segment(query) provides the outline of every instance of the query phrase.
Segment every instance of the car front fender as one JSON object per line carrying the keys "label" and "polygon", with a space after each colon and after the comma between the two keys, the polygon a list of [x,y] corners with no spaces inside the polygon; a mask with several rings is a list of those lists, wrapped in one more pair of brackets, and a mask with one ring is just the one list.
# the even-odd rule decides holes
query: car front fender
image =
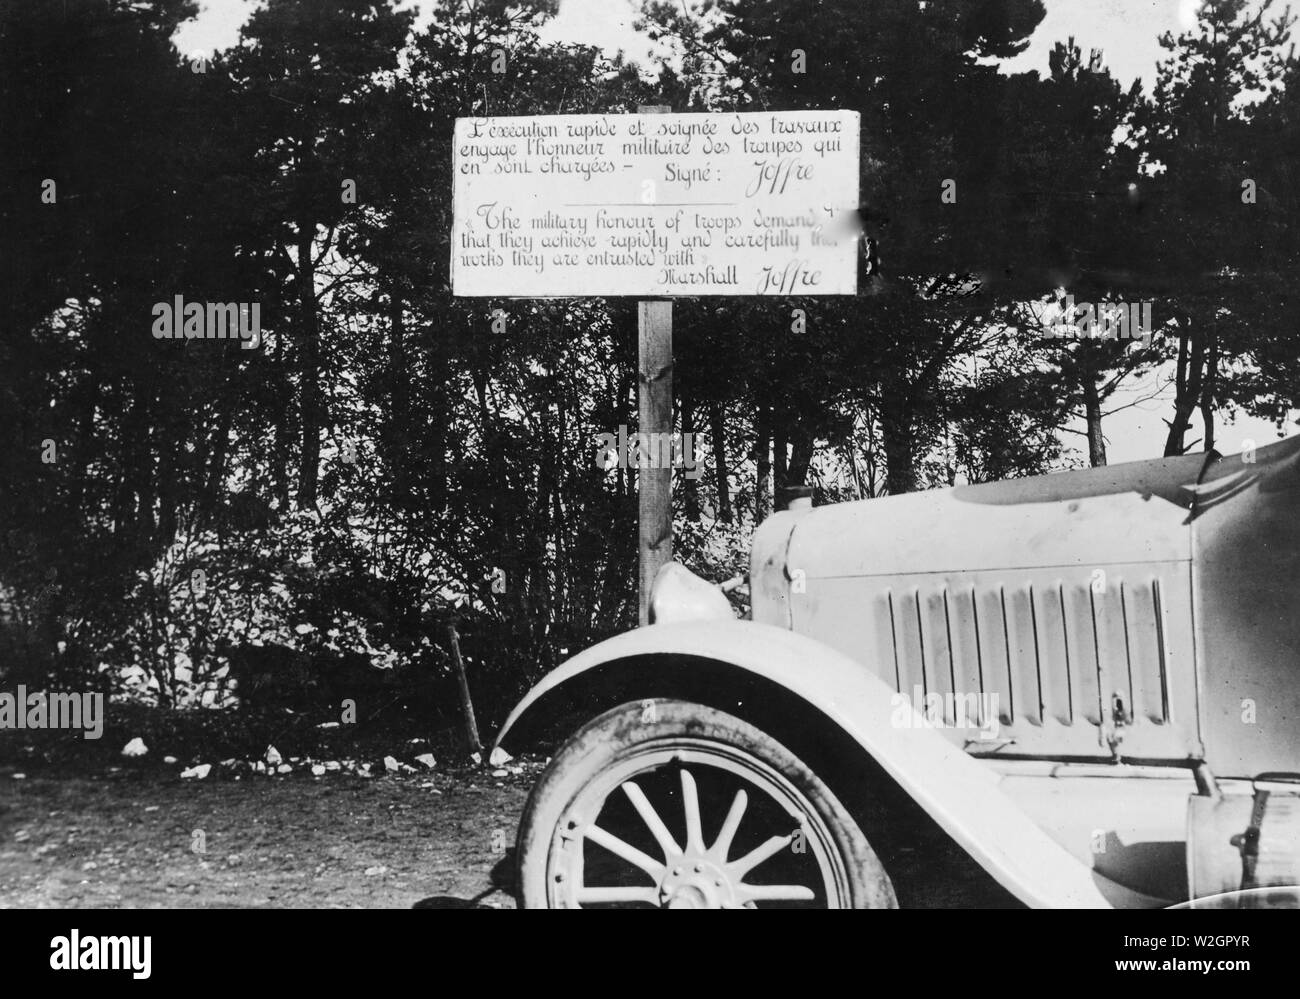
{"label": "car front fender", "polygon": [[1043,831],[998,787],[1000,776],[953,745],[913,713],[911,726],[896,724],[900,710],[894,692],[860,663],[810,638],[783,629],[751,622],[696,621],[646,626],[609,639],[568,660],[541,680],[511,712],[496,740],[497,746],[543,696],[583,675],[622,660],[650,656],[707,660],[764,678],[804,700],[850,736],[871,757],[985,870],[1028,906],[1058,908],[1145,907],[1154,901],[1125,889],[1085,866]]}

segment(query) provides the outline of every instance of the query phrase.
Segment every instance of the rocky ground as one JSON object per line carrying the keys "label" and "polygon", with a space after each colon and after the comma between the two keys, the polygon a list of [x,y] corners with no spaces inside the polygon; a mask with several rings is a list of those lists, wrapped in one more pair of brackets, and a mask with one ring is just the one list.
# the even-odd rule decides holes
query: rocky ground
{"label": "rocky ground", "polygon": [[[514,836],[529,790],[547,763],[544,755],[472,763],[452,739],[391,724],[351,730],[307,724],[277,728],[276,744],[264,743],[263,727],[240,735],[227,717],[115,711],[99,741],[64,732],[0,731],[0,907],[289,907],[514,908]],[[872,840],[894,879],[903,906],[966,908],[1015,904],[925,820],[898,809],[899,820]]]}
{"label": "rocky ground", "polygon": [[267,715],[152,710],[112,704],[101,738],[88,741],[72,731],[0,731],[0,906],[37,907],[320,907],[512,907],[513,847],[519,815],[545,757],[510,759],[479,767],[468,759],[455,732],[425,731],[405,715],[382,717],[367,725],[323,724],[288,711]]}
{"label": "rocky ground", "polygon": [[515,828],[538,764],[524,764],[500,780],[483,773],[390,774],[370,779],[344,774],[194,780],[129,773],[125,769],[87,777],[24,777],[0,772],[0,905],[27,907],[515,907],[511,889]]}

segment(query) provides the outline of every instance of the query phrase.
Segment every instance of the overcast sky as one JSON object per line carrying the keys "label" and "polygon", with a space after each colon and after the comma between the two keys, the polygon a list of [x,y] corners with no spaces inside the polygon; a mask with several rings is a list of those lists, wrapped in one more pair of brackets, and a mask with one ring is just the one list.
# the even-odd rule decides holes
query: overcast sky
{"label": "overcast sky", "polygon": [[[1112,73],[1126,84],[1140,77],[1149,88],[1160,53],[1158,35],[1191,25],[1199,0],[1044,0],[1047,13],[1025,53],[1006,65],[1010,71],[1047,70],[1047,56],[1053,43],[1073,35],[1084,50],[1101,47]],[[649,41],[632,30],[636,0],[561,0],[560,13],[545,27],[545,37],[596,44],[612,52],[621,49],[631,57],[645,60],[650,53]],[[237,42],[238,30],[256,4],[250,0],[201,0],[199,18],[185,24],[175,36],[181,51],[223,49]]]}
{"label": "overcast sky", "polygon": [[[1048,55],[1054,43],[1072,36],[1083,51],[1100,48],[1111,73],[1126,86],[1139,77],[1149,93],[1162,52],[1157,40],[1166,30],[1176,34],[1193,25],[1199,0],[1043,0],[1047,12],[1024,54],[1004,64],[1008,72],[1047,71]],[[596,44],[610,51],[621,50],[637,61],[653,61],[649,40],[632,30],[636,0],[561,0],[560,13],[543,29],[544,38]],[[1168,388],[1154,399],[1110,416],[1103,423],[1111,463],[1157,456],[1162,451],[1172,392]],[[181,51],[224,49],[236,43],[239,29],[256,5],[252,0],[203,0],[199,17],[180,28],[174,40]],[[1228,453],[1240,450],[1243,439],[1262,444],[1278,438],[1271,424],[1243,418],[1233,425],[1220,418],[1218,450]],[[1148,396],[1170,377],[1167,370],[1130,385],[1129,392],[1117,395],[1117,405]],[[1083,437],[1066,433],[1064,443],[1077,456],[1087,457]],[[1199,420],[1188,435],[1188,442],[1200,439]]]}

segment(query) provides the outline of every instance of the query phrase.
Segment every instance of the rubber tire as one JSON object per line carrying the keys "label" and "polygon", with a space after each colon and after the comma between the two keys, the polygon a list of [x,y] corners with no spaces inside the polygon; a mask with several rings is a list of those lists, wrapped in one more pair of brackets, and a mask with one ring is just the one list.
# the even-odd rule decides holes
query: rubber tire
{"label": "rubber tire", "polygon": [[[893,886],[861,829],[824,782],[787,748],[746,721],[710,707],[679,700],[655,699],[623,703],[588,722],[561,747],[531,792],[522,817],[516,842],[518,903],[523,908],[549,908],[546,879],[550,847],[557,824],[583,786],[639,743],[678,735],[715,741],[741,749],[776,769],[806,797],[827,827],[847,872],[850,908],[898,908]],[[654,704],[653,721],[643,721],[649,704]]]}

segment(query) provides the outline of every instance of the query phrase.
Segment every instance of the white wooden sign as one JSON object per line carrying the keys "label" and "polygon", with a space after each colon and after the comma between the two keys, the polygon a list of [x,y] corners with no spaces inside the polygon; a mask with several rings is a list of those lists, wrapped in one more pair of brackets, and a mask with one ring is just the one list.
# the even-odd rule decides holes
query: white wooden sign
{"label": "white wooden sign", "polygon": [[858,234],[852,224],[859,197],[859,114],[847,110],[708,114],[574,115],[457,119],[454,140],[454,227],[451,243],[451,281],[455,295],[512,297],[769,295],[796,296],[856,293]]}

